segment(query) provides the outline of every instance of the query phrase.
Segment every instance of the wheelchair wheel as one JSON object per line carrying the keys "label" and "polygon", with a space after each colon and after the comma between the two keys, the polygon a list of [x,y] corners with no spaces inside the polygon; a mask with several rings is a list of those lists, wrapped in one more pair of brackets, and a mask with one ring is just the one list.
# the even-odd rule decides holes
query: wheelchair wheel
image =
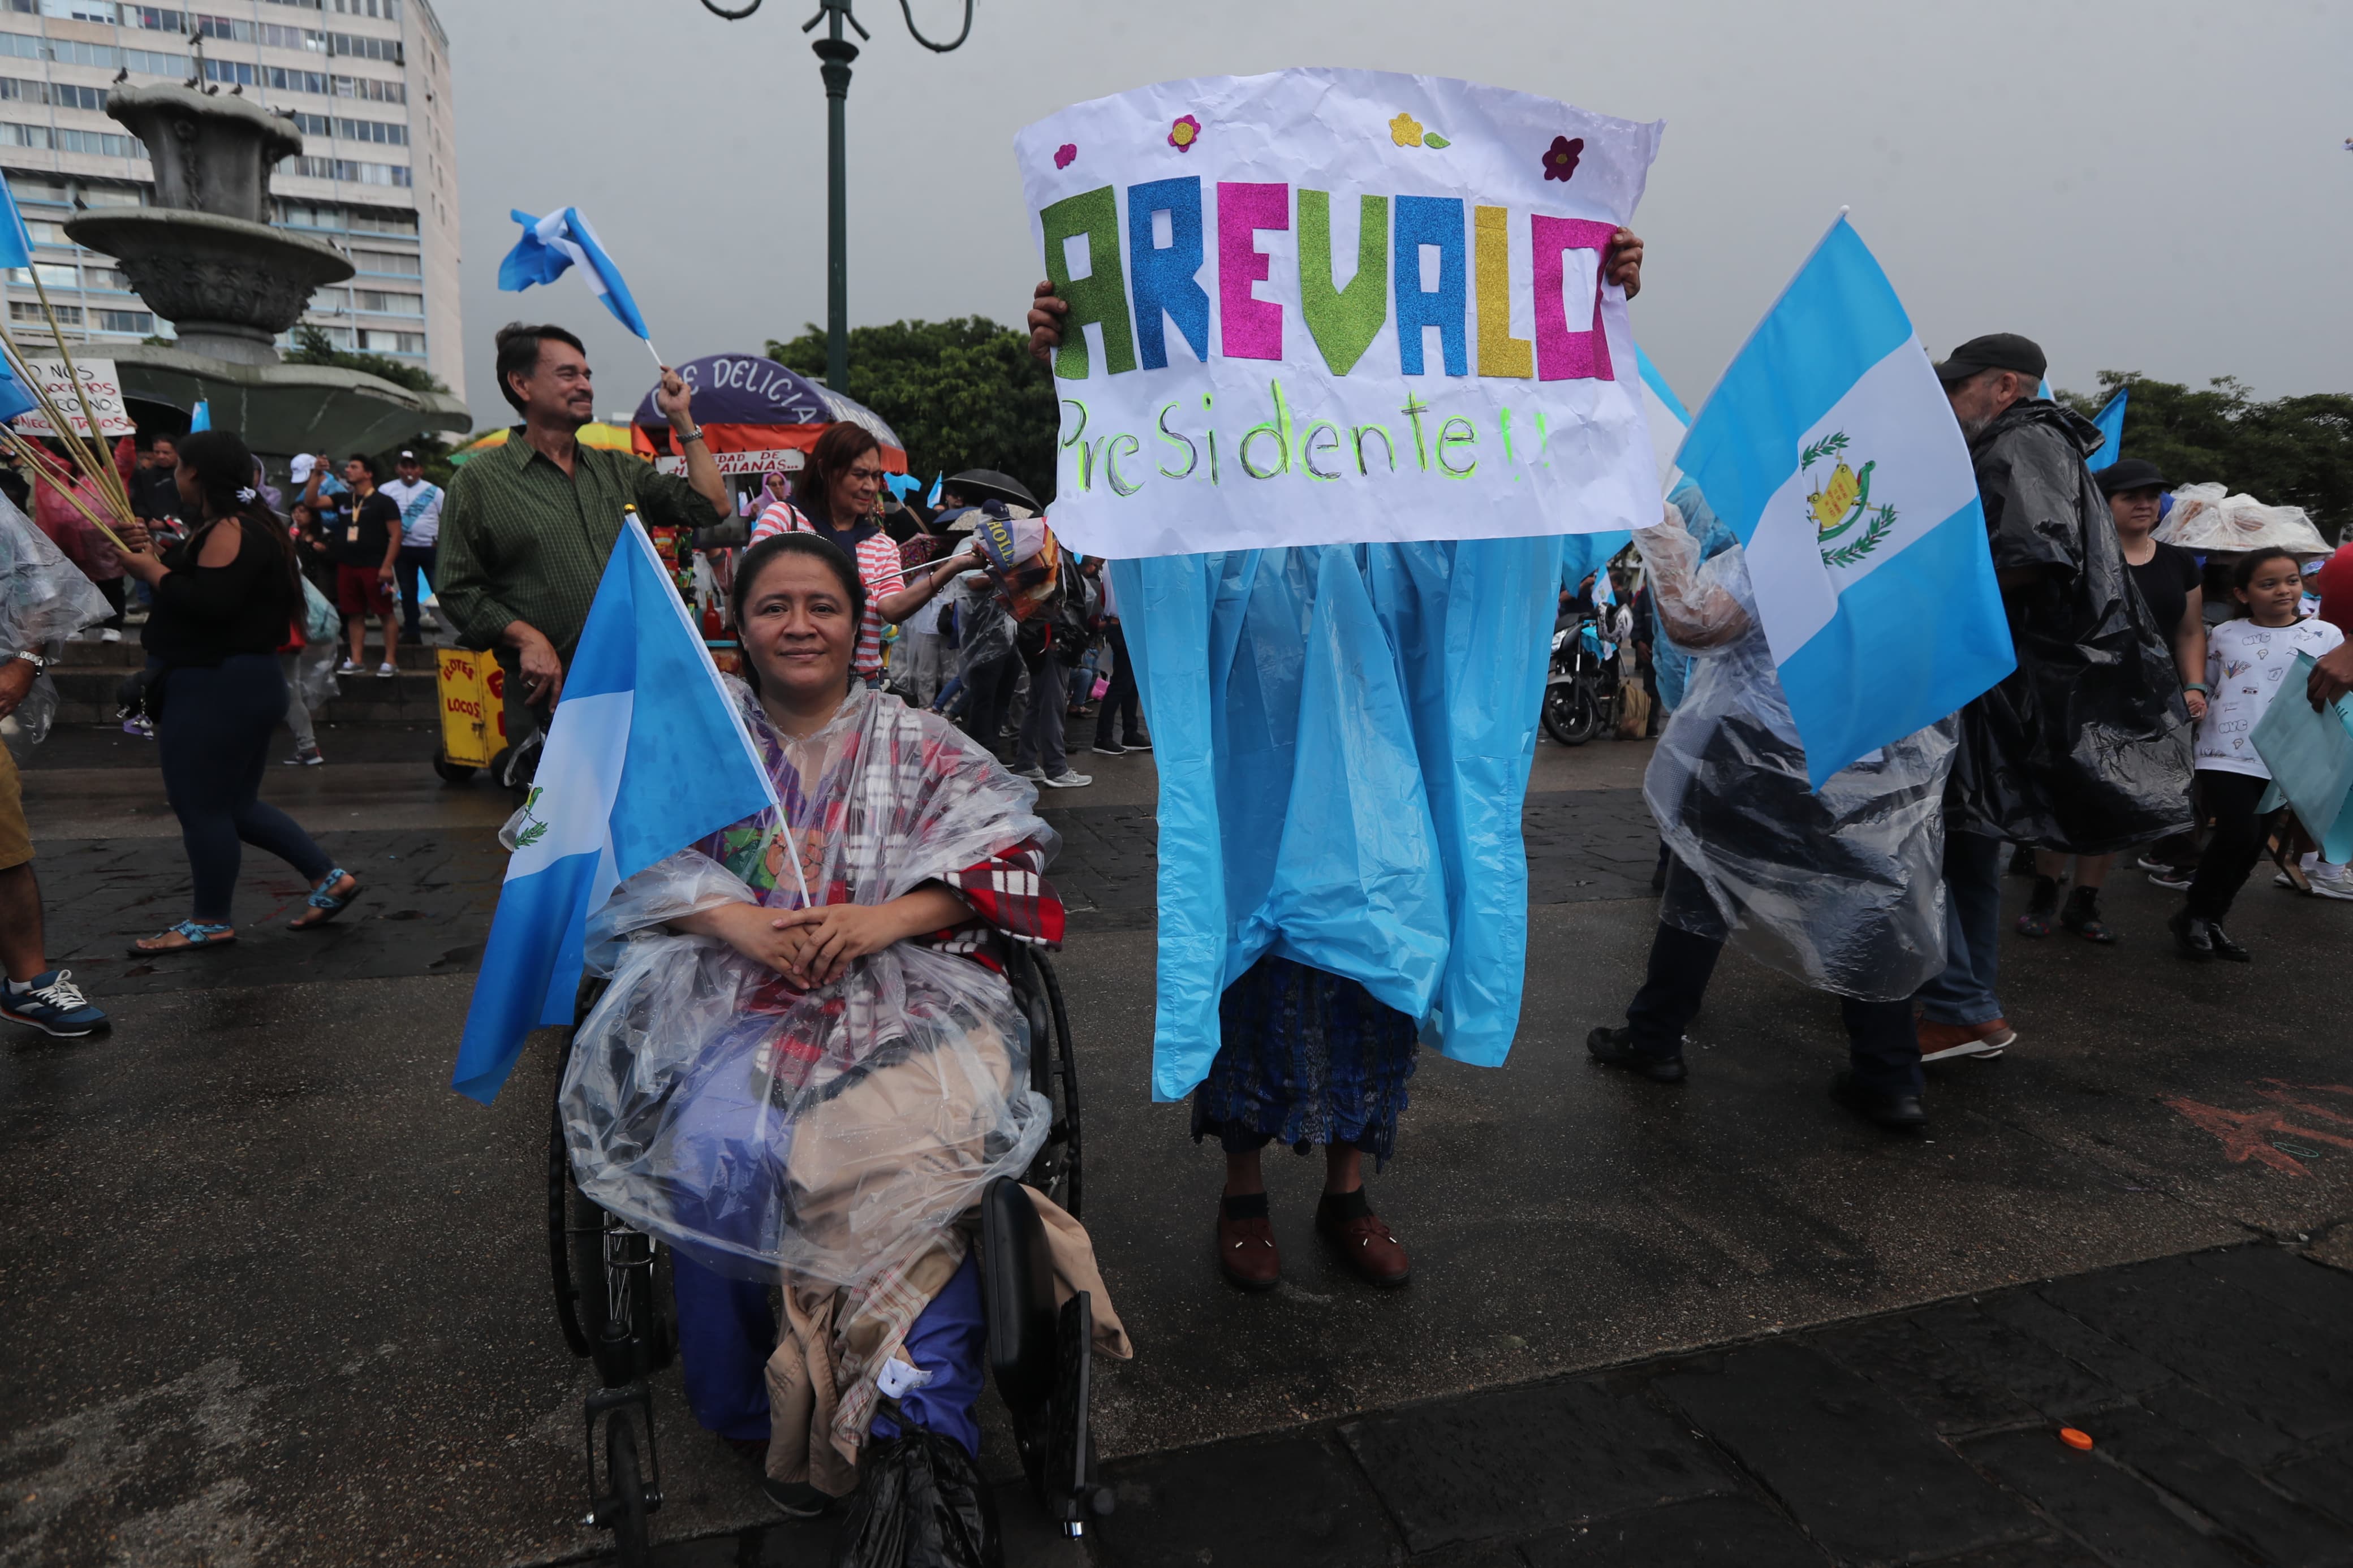
{"label": "wheelchair wheel", "polygon": [[1035,960],[1049,1002],[1055,1040],[1055,1068],[1059,1084],[1058,1117],[1064,1163],[1062,1191],[1056,1200],[1074,1219],[1082,1216],[1082,1119],[1079,1090],[1071,1034],[1057,973],[1042,953]]}
{"label": "wheelchair wheel", "polygon": [[613,1501],[609,1519],[599,1519],[614,1531],[615,1561],[628,1568],[636,1568],[649,1562],[648,1494],[639,1458],[635,1423],[625,1411],[615,1411],[607,1419],[606,1436],[607,1480]]}
{"label": "wheelchair wheel", "polygon": [[676,1324],[663,1306],[670,1299],[668,1254],[650,1237],[632,1229],[583,1195],[573,1179],[559,1110],[554,1114],[550,1150],[550,1244],[559,1323],[575,1355],[589,1357],[607,1349],[607,1328],[619,1328],[619,1365],[599,1368],[609,1386],[668,1367],[676,1352]]}

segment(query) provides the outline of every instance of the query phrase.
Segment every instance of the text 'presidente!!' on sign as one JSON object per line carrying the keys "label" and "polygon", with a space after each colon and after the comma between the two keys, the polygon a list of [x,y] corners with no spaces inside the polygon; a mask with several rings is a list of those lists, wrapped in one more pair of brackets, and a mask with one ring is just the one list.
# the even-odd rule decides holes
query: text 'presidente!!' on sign
{"label": "text 'presidente!!' on sign", "polygon": [[1656,522],[1659,475],[1644,421],[1623,292],[1600,276],[1611,234],[1633,216],[1663,127],[1599,116],[1537,96],[1424,76],[1314,68],[1159,84],[1071,107],[1021,131],[1014,142],[1048,275],[1071,310],[1053,367],[1061,413],[1054,527],[1077,550],[1118,558],[1302,544],[1494,537],[1611,531]]}

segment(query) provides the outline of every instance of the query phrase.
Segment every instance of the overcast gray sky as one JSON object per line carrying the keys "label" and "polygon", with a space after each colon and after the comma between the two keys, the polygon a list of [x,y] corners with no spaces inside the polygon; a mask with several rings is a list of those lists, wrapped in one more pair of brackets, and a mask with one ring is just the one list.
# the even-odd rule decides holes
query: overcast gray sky
{"label": "overcast gray sky", "polygon": [[[980,0],[970,42],[941,57],[909,39],[895,4],[864,0],[859,14],[875,37],[857,64],[849,107],[851,322],[982,313],[1014,322],[1042,268],[1029,239],[1009,142],[1017,128],[1063,105],[1155,80],[1321,64],[1461,76],[1668,127],[1635,226],[1649,246],[1634,331],[1686,402],[1695,406],[1840,205],[1883,261],[1932,350],[1988,330],[2022,331],[2045,345],[2056,385],[2088,390],[2103,367],[2195,383],[2235,374],[2264,395],[2353,389],[2353,6],[2341,0],[1978,0],[1964,5],[1637,0],[1613,6],[1524,0]],[[825,317],[825,97],[801,26],[815,0],[768,0],[752,19],[729,24],[691,0],[438,0],[455,68],[470,402],[480,428],[506,418],[490,374],[490,335],[510,318],[558,319],[583,334],[600,375],[599,412],[632,407],[653,374],[645,352],[569,278],[524,297],[496,292],[496,266],[515,235],[507,210],[582,205],[621,265],[664,353],[674,359],[759,346]],[[927,32],[953,37],[958,0],[911,0]]]}

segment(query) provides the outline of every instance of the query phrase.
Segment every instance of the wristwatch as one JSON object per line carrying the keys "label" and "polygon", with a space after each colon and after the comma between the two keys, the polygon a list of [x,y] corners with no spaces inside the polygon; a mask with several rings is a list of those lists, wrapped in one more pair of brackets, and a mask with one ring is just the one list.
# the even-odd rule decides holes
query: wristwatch
{"label": "wristwatch", "polygon": [[37,673],[46,671],[49,660],[37,652],[30,650],[20,650],[11,657],[16,659],[21,659],[31,664]]}
{"label": "wristwatch", "polygon": [[681,447],[685,444],[703,439],[703,433],[699,426],[688,430],[673,430],[674,436]]}

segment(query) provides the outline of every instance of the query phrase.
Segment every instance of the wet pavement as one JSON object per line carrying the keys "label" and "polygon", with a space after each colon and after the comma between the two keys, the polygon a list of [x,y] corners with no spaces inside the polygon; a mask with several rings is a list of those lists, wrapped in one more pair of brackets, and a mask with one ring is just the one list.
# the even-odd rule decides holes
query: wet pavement
{"label": "wet pavement", "polygon": [[[1087,1092],[1087,1217],[1138,1360],[1098,1369],[1097,1430],[1121,1505],[1085,1549],[1095,1563],[1771,1563],[2345,1562],[2353,1447],[2345,1268],[2353,1258],[2353,1081],[2346,1041],[2353,910],[2252,884],[2232,928],[2258,963],[2192,970],[2162,946],[2170,895],[2122,877],[2109,902],[2123,944],[2010,942],[2003,991],[2021,1043],[2003,1060],[1936,1071],[1926,1137],[1893,1139],[1851,1122],[1822,1092],[1843,1050],[1833,1005],[1739,960],[1723,965],[1683,1089],[1623,1079],[1584,1060],[1585,1030],[1614,1017],[1638,981],[1652,917],[1638,746],[1600,744],[1540,754],[1527,816],[1533,904],[1527,1005],[1511,1063],[1490,1071],[1425,1058],[1394,1162],[1370,1192],[1416,1258],[1410,1287],[1376,1294],[1316,1247],[1314,1163],[1269,1162],[1286,1283],[1253,1299],[1218,1282],[1210,1242],[1219,1162],[1187,1139],[1185,1110],[1146,1099],[1153,963],[1149,759],[1086,757],[1100,784],[1043,803],[1063,833],[1072,936],[1061,963]],[[149,763],[100,732],[62,735],[26,780],[57,948],[117,1017],[104,1040],[0,1039],[17,1246],[1,1262],[0,1563],[543,1563],[583,1555],[579,1401],[593,1381],[555,1331],[543,1232],[551,1048],[539,1041],[493,1109],[445,1088],[501,862],[495,791],[441,786],[396,736],[351,731],[342,761],[269,784],[341,858],[370,867],[371,897],[327,935],[277,930],[290,872],[248,862],[240,949],[153,965],[119,957],[121,939],[176,919],[186,882]],[[820,1561],[826,1525],[781,1525],[732,1454],[691,1427],[672,1371],[657,1382],[668,1563]],[[1017,1562],[1081,1560],[1018,1517],[1008,1544]],[[1015,1466],[996,1426],[984,1461],[1018,1515]],[[2094,1434],[2088,1456],[2057,1443],[2062,1420]]]}

